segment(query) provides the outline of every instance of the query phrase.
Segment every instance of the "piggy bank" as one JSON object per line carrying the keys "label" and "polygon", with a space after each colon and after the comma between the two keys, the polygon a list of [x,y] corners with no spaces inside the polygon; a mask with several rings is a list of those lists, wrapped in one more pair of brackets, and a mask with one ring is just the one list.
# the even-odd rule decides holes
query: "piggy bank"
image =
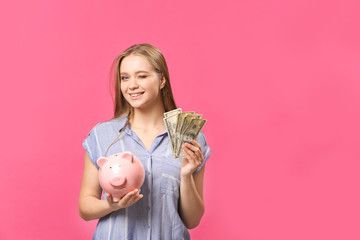
{"label": "piggy bank", "polygon": [[141,187],[144,181],[145,175],[145,171],[143,165],[139,159],[130,152],[123,152],[114,154],[108,157],[100,157],[97,161],[99,168],[99,181],[101,186],[104,191],[111,194],[114,202],[118,202],[122,197],[132,190],[137,189]]}

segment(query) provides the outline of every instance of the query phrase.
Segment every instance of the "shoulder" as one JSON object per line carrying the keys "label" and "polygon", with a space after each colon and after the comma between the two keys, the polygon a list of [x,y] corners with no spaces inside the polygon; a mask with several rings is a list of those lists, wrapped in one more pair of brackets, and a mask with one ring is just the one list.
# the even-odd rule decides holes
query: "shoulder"
{"label": "shoulder", "polygon": [[199,144],[201,146],[205,161],[206,160],[210,157],[210,156],[212,152],[210,147],[209,146],[204,133],[201,131],[198,136],[197,141]]}
{"label": "shoulder", "polygon": [[207,141],[205,135],[201,130],[198,136],[197,141],[203,148],[203,146],[207,146]]}
{"label": "shoulder", "polygon": [[90,130],[89,135],[93,133],[94,134],[100,134],[102,133],[112,131],[110,132],[116,131],[116,132],[120,131],[123,126],[126,122],[127,121],[127,117],[120,117],[118,118],[110,119],[110,120],[102,122],[97,123],[94,127]]}
{"label": "shoulder", "polygon": [[212,153],[212,151],[208,145],[207,141],[203,132],[201,130],[196,140],[201,147],[201,150],[203,154],[204,160],[200,166],[196,169],[194,173],[196,173],[202,168],[209,158]]}
{"label": "shoulder", "polygon": [[99,157],[104,155],[106,153],[106,149],[111,145],[112,141],[116,138],[127,119],[125,118],[118,118],[112,119],[107,121],[98,123],[92,128],[88,134],[87,138],[83,140],[83,145],[86,150],[91,161],[97,166],[96,161]]}

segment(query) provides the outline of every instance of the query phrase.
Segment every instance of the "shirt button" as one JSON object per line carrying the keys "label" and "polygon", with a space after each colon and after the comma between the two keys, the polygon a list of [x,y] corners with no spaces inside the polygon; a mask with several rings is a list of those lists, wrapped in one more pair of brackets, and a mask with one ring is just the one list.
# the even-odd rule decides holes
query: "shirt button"
{"label": "shirt button", "polygon": [[148,225],[149,230],[150,229],[150,225]]}
{"label": "shirt button", "polygon": [[151,172],[147,171],[147,175],[150,175],[150,173]]}
{"label": "shirt button", "polygon": [[148,205],[147,210],[150,210],[150,207]]}

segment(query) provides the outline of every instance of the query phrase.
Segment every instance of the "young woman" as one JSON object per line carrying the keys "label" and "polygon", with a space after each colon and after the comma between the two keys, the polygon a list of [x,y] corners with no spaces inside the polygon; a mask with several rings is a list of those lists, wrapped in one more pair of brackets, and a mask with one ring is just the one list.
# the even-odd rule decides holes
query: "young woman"
{"label": "young woman", "polygon": [[[204,213],[203,186],[205,163],[212,153],[201,131],[196,141],[182,145],[186,158],[175,159],[171,153],[171,148],[167,131],[163,119],[166,112],[177,108],[172,93],[167,65],[162,53],[155,47],[149,44],[136,44],[126,50],[115,59],[115,106],[113,119],[96,125],[89,133],[83,144],[86,151],[85,156],[83,176],[79,200],[79,212],[81,217],[86,220],[100,219],[92,239],[162,239],[166,240],[175,239],[190,239],[188,230],[198,225]],[[98,167],[96,161],[101,156],[106,156],[125,151],[130,151],[142,161],[145,169],[145,180],[143,186],[127,194],[118,202],[113,202],[111,195],[105,192],[101,198],[102,192],[98,178]]]}

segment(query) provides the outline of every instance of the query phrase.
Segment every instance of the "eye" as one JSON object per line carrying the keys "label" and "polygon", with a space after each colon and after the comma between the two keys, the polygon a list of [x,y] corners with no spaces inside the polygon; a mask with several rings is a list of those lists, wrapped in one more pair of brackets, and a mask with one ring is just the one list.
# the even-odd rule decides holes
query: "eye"
{"label": "eye", "polygon": [[143,78],[147,78],[147,75],[141,75],[138,77]]}
{"label": "eye", "polygon": [[125,81],[126,80],[129,78],[125,76],[121,76],[121,80]]}

